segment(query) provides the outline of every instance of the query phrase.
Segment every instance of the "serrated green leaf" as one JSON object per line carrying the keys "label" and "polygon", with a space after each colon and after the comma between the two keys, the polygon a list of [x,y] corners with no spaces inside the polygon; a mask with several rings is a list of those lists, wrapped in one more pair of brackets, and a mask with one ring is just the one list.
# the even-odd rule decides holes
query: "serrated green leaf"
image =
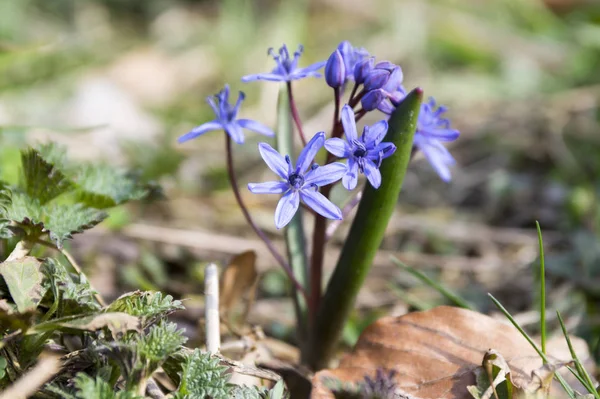
{"label": "serrated green leaf", "polygon": [[231,397],[234,399],[263,399],[268,397],[268,390],[263,388],[259,388],[255,386],[239,386],[235,385],[231,392]]}
{"label": "serrated green leaf", "polygon": [[151,327],[147,334],[141,337],[136,345],[139,355],[142,360],[154,365],[154,369],[169,356],[175,353],[187,340],[183,335],[183,330],[178,330],[176,323],[161,323]]}
{"label": "serrated green leaf", "polygon": [[38,151],[34,149],[29,149],[21,152],[22,170],[24,190],[28,196],[37,200],[42,205],[67,191],[71,188],[71,182],[66,178],[64,174],[51,163],[46,161]]}
{"label": "serrated green leaf", "polygon": [[80,399],[142,399],[144,396],[140,396],[133,392],[129,391],[116,391],[105,381],[98,377],[93,378],[84,373],[78,373],[75,377],[75,385],[77,389],[76,397]]}
{"label": "serrated green leaf", "polygon": [[59,317],[63,317],[78,314],[83,314],[95,312],[100,310],[100,306],[95,299],[95,292],[85,278],[85,274],[77,274],[69,273],[65,267],[57,260],[50,258],[46,258],[42,266],[42,271],[45,277],[42,283],[43,287],[51,294],[44,297],[48,310],[45,316],[47,320],[50,316]]}
{"label": "serrated green leaf", "polygon": [[124,294],[106,308],[106,312],[124,312],[131,315],[143,318],[143,327],[153,324],[158,319],[163,318],[177,310],[180,310],[184,308],[180,300],[174,300],[172,296],[168,295],[164,296],[161,292],[145,291],[136,291]]}
{"label": "serrated green leaf", "polygon": [[4,210],[3,218],[22,224],[34,226],[40,226],[40,230],[42,228],[43,208],[37,199],[31,197],[24,193],[13,192],[11,196],[11,200],[9,205]]}
{"label": "serrated green leaf", "polygon": [[115,206],[130,200],[138,200],[143,198],[147,195],[148,191],[144,186],[131,176],[124,171],[105,165],[85,165],[78,173],[75,179],[78,187],[76,194],[78,201],[99,209],[103,209]]}
{"label": "serrated green leaf", "polygon": [[49,143],[44,143],[37,146],[35,148],[43,159],[47,162],[52,164],[58,169],[62,172],[66,174],[66,170],[68,169],[67,158],[67,147],[60,145],[51,142]]}
{"label": "serrated green leaf", "polygon": [[181,375],[181,380],[178,388],[176,397],[181,398],[201,398],[210,397],[216,399],[222,399],[230,398],[231,387],[228,383],[228,376],[223,373],[228,369],[220,364],[219,358],[213,357],[209,354],[200,352],[201,351],[195,348],[194,352],[188,355],[183,365],[183,369]]}
{"label": "serrated green leaf", "polygon": [[3,262],[0,266],[0,274],[4,279],[7,285],[12,298],[16,305],[19,312],[25,312],[36,309],[44,294],[44,289],[42,285],[43,274],[41,270],[41,263],[37,258],[28,256],[24,258],[12,261]]}
{"label": "serrated green leaf", "polygon": [[51,239],[55,242],[60,249],[64,240],[71,238],[73,234],[80,233],[95,226],[108,216],[106,213],[92,208],[88,208],[81,204],[75,204],[73,205],[53,205],[47,208],[47,212],[45,225],[45,229],[49,231]]}

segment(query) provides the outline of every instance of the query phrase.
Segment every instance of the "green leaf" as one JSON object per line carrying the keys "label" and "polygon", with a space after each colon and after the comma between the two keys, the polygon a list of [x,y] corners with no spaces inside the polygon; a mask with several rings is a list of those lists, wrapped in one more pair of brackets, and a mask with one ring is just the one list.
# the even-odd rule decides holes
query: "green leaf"
{"label": "green leaf", "polygon": [[12,192],[10,204],[3,210],[3,218],[18,223],[33,226],[38,226],[41,230],[43,227],[43,208],[38,200],[29,196],[24,193]]}
{"label": "green leaf", "polygon": [[95,292],[86,279],[84,274],[79,274],[69,273],[65,267],[57,260],[50,258],[46,258],[42,266],[42,270],[44,277],[42,284],[49,294],[44,297],[44,302],[49,308],[44,317],[48,319],[53,316],[56,317],[63,317],[78,314],[83,314],[95,312],[100,310],[100,306],[95,299]]}
{"label": "green leaf", "polygon": [[231,387],[228,383],[228,377],[225,373],[227,367],[220,365],[219,358],[213,357],[209,354],[201,352],[196,348],[192,353],[187,355],[183,367],[181,374],[181,378],[176,397],[181,398],[201,398],[210,397],[216,399],[225,399],[230,398]]}
{"label": "green leaf", "polygon": [[407,95],[390,117],[386,141],[394,143],[398,149],[392,156],[384,160],[380,168],[382,183],[378,189],[374,189],[370,184],[366,184],[356,215],[332,276],[329,281],[325,294],[321,302],[314,327],[311,332],[310,348],[307,354],[310,366],[315,369],[323,368],[332,354],[343,330],[343,326],[353,307],[355,299],[371,266],[376,253],[383,239],[390,217],[394,211],[411,156],[414,135],[422,97],[422,89],[415,89]]}
{"label": "green leaf", "polygon": [[151,372],[170,356],[180,349],[180,347],[188,340],[183,335],[183,330],[178,330],[176,323],[161,323],[151,327],[148,333],[140,338],[137,344],[137,350],[141,359],[153,365]]}
{"label": "green leaf", "polygon": [[72,234],[80,233],[95,226],[108,216],[106,213],[92,208],[88,208],[81,204],[75,204],[73,205],[53,205],[47,208],[47,213],[45,227],[50,233],[50,238],[55,241],[58,247],[61,248],[63,242],[67,239],[72,238]]}
{"label": "green leaf", "polygon": [[16,305],[19,312],[25,312],[36,309],[44,294],[44,289],[42,285],[43,274],[41,270],[41,263],[37,258],[28,256],[24,258],[12,261],[3,262],[0,266],[0,274],[4,279],[7,285],[12,298]]}
{"label": "green leaf", "polygon": [[77,186],[77,190],[76,194],[78,201],[99,209],[109,208],[130,200],[138,200],[144,198],[149,192],[146,186],[141,183],[132,176],[124,171],[105,165],[86,165],[80,169],[75,179]]}
{"label": "green leaf", "polygon": [[29,149],[21,152],[23,183],[25,191],[28,196],[37,200],[42,205],[67,191],[71,188],[71,184],[64,174],[51,163],[47,162],[37,150],[33,149]]}
{"label": "green leaf", "polygon": [[172,296],[168,295],[164,296],[161,292],[145,291],[147,292],[137,291],[124,294],[106,308],[106,312],[122,312],[142,318],[144,328],[153,323],[157,320],[163,318],[176,311],[184,308],[180,300],[174,300]]}
{"label": "green leaf", "polygon": [[93,378],[84,373],[78,373],[75,377],[75,385],[78,390],[75,396],[80,399],[142,399],[144,396],[140,396],[133,392],[127,391],[120,391],[116,392],[108,383],[99,377]]}
{"label": "green leaf", "polygon": [[268,394],[266,389],[262,388],[259,388],[255,386],[241,386],[235,385],[231,392],[231,397],[234,399],[262,399],[266,398]]}
{"label": "green leaf", "polygon": [[88,315],[75,315],[52,320],[38,324],[28,331],[28,334],[35,334],[43,332],[56,331],[71,332],[75,333],[83,331],[94,332],[106,328],[110,330],[113,336],[117,336],[129,331],[140,331],[141,327],[139,318],[123,313],[114,312],[110,313],[99,313]]}

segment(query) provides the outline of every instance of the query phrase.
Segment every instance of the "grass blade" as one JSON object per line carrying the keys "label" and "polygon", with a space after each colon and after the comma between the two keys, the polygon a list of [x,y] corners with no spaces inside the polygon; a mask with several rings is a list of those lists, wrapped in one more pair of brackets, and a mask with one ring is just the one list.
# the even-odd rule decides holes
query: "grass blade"
{"label": "grass blade", "polygon": [[[534,349],[546,364],[548,360],[546,356],[538,347],[533,340],[523,329],[516,321],[512,316],[496,298],[492,295],[488,293],[488,295],[501,312],[504,314],[514,327],[518,330]],[[555,377],[559,382],[563,388],[570,398],[576,399],[575,392],[568,384],[560,374],[555,373]]]}
{"label": "grass blade", "polygon": [[538,237],[539,246],[540,266],[540,290],[539,294],[540,302],[540,324],[541,346],[541,351],[546,355],[546,303],[545,280],[545,266],[544,255],[543,242],[541,230],[540,225],[538,221],[536,221],[536,225]]}
{"label": "grass blade", "polygon": [[405,264],[397,258],[392,256],[391,259],[394,264],[403,270],[409,273],[418,279],[425,284],[431,287],[437,291],[452,303],[457,306],[463,308],[471,310],[475,310],[473,305],[458,295],[432,279],[428,276],[422,272]]}

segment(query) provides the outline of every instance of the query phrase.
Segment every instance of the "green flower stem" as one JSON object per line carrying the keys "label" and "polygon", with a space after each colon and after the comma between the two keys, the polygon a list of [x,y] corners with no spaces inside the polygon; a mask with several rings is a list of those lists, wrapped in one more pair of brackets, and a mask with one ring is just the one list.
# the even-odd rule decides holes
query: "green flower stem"
{"label": "green flower stem", "polygon": [[[307,260],[303,221],[302,220],[303,209],[300,208],[290,222],[285,230],[285,238],[288,258],[291,268],[292,273],[299,284],[306,288],[308,279]],[[278,97],[276,142],[277,150],[282,154],[287,154],[291,156],[294,154],[293,125],[290,116],[290,100],[292,99],[291,86],[282,86]],[[305,342],[307,335],[307,302],[303,296],[295,289],[293,297],[296,312],[298,331],[298,336],[301,342]]]}
{"label": "green flower stem", "polygon": [[395,208],[410,159],[416,124],[423,93],[418,87],[410,93],[397,108],[389,120],[389,128],[385,141],[394,143],[397,147],[396,152],[381,164],[382,185],[376,190],[367,183],[355,218],[319,308],[316,321],[311,327],[309,350],[305,352],[303,360],[315,370],[325,367],[333,353],[345,323],[352,309],[356,297],[371,266],[376,253],[383,239],[388,222]]}

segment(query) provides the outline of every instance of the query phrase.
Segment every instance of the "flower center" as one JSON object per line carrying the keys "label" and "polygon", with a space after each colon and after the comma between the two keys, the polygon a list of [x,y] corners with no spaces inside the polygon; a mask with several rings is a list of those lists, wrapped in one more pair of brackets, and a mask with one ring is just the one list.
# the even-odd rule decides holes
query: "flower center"
{"label": "flower center", "polygon": [[304,182],[304,178],[301,174],[297,173],[292,173],[288,178],[288,182],[292,188],[296,189],[300,189],[303,186]]}
{"label": "flower center", "polygon": [[367,152],[367,150],[363,143],[357,140],[354,140],[353,143],[354,145],[353,156],[357,158],[361,158],[365,156]]}

